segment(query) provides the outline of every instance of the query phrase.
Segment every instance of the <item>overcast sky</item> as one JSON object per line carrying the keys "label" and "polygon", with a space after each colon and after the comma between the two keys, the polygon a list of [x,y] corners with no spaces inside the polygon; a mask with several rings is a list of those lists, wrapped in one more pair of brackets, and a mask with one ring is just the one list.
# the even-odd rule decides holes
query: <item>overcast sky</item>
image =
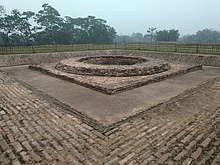
{"label": "overcast sky", "polygon": [[181,34],[182,35],[195,33],[196,31],[208,28],[214,29],[220,31],[220,0],[0,0],[0,5],[3,5],[8,12],[14,9],[17,9],[21,11],[25,11],[29,10],[31,11],[38,12],[43,4],[47,3],[59,11],[62,16],[81,17],[86,17],[89,15],[91,15],[107,20],[107,24],[115,28],[118,34],[131,34],[134,32],[139,32],[146,34],[147,27],[156,27],[158,30],[171,29],[171,28],[178,29]]}

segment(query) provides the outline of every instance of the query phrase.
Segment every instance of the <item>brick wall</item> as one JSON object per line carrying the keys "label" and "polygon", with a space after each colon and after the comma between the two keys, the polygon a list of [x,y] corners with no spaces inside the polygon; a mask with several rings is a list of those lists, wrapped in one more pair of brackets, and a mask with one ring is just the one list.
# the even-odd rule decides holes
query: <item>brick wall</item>
{"label": "brick wall", "polygon": [[1,55],[0,58],[0,67],[21,65],[36,64],[47,63],[59,61],[63,59],[79,56],[94,55],[116,54],[119,55],[131,55],[140,56],[138,55],[161,59],[171,62],[191,63],[200,64],[208,66],[211,66],[220,67],[220,56],[208,55],[183,54],[177,53],[158,52],[136,51],[111,50],[107,50],[109,51],[85,51],[67,52],[45,53],[34,54],[8,55]]}

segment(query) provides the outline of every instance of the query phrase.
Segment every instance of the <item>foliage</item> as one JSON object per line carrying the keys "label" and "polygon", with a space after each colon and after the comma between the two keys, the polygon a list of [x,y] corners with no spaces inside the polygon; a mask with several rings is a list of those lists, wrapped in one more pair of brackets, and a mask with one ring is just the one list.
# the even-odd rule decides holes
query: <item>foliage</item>
{"label": "foliage", "polygon": [[152,27],[150,28],[148,28],[147,33],[145,36],[145,38],[148,38],[149,37],[152,43],[155,39],[156,33],[156,28]]}
{"label": "foliage", "polygon": [[155,36],[155,40],[158,41],[169,41],[167,42],[173,41],[177,41],[180,35],[178,31],[179,30],[172,29],[171,30],[167,30],[157,31]]}
{"label": "foliage", "polygon": [[143,34],[139,32],[134,32],[136,33],[132,33],[129,37],[129,35],[116,35],[115,40],[114,38],[114,42],[119,43],[135,42],[149,42],[149,39],[144,37],[144,36]]}
{"label": "foliage", "polygon": [[142,41],[143,39],[144,38],[142,33],[138,32],[136,33],[132,33],[131,37],[133,40],[137,42],[138,41]]}
{"label": "foliage", "polygon": [[5,12],[4,6],[0,5],[0,16],[2,16]]}
{"label": "foliage", "polygon": [[181,37],[179,41],[184,42],[220,42],[220,32],[217,31],[212,29],[203,29],[205,30],[197,31],[196,34],[188,35],[184,35],[186,36]]}
{"label": "foliage", "polygon": [[132,33],[132,35],[117,35],[114,41],[118,43],[133,42],[145,42],[162,41],[169,41],[167,42],[173,41],[177,41],[177,38],[178,40],[180,34],[179,34],[178,30],[173,29],[169,30],[156,31],[156,28],[152,27],[147,29],[147,34],[143,35],[143,34],[138,32],[136,33]]}
{"label": "foliage", "polygon": [[1,27],[0,29],[3,34],[4,37],[2,39],[5,44],[8,45],[20,43],[25,43],[26,45],[29,41],[29,37],[31,36],[31,24],[29,23],[29,19],[35,14],[32,12],[25,12],[21,13],[17,10],[15,9],[14,11],[13,9],[10,15],[6,14],[2,17],[1,22]]}
{"label": "foliage", "polygon": [[15,9],[9,14],[4,14],[4,8],[0,6],[0,45],[28,45],[33,43],[38,44],[77,44],[81,43],[96,44],[100,44],[102,43],[107,44],[112,43],[115,36],[116,32],[114,28],[106,25],[107,21],[102,19],[97,18],[93,16],[89,16],[85,18],[72,18],[67,16],[63,18],[55,8],[46,3],[42,5],[42,9],[36,14],[33,12],[29,11],[21,13],[21,12]]}

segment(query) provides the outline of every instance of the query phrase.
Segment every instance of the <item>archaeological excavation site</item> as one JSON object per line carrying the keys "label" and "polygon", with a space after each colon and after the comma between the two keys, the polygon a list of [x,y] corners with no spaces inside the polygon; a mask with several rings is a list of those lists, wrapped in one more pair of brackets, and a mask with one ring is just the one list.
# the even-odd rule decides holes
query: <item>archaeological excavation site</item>
{"label": "archaeological excavation site", "polygon": [[26,54],[14,55],[0,55],[0,164],[92,164],[96,165],[127,164],[143,165],[150,164],[209,164],[216,165],[220,163],[220,56],[212,55],[173,53],[132,50],[92,50],[82,51]]}

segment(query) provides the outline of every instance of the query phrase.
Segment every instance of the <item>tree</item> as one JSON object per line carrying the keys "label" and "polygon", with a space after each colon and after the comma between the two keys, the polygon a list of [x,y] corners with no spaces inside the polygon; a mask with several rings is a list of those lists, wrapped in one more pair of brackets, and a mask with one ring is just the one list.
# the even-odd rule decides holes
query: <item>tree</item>
{"label": "tree", "polygon": [[12,10],[11,15],[5,14],[6,15],[2,18],[1,25],[1,29],[2,31],[5,35],[5,42],[6,44],[10,44],[10,40],[9,38],[11,34],[12,36],[12,34],[17,32],[18,26],[21,19],[20,20],[21,16],[21,14],[18,10],[14,9],[16,10]]}
{"label": "tree", "polygon": [[143,39],[143,34],[138,32],[136,33],[132,33],[131,38],[134,42],[141,42]]}
{"label": "tree", "polygon": [[64,22],[61,27],[62,27],[61,31],[60,32],[63,37],[60,39],[63,41],[60,41],[64,44],[73,44],[78,42],[78,38],[77,35],[79,34],[77,28],[76,29],[75,19],[71,17],[67,16],[66,16],[64,20]]}
{"label": "tree", "polygon": [[[1,29],[3,34],[4,32],[4,40],[5,44],[28,44],[29,43],[29,39],[32,33],[32,30],[31,25],[29,21],[30,18],[33,17],[34,13],[32,12],[27,12],[21,13],[20,11],[16,10],[12,10],[11,15],[5,14],[4,17],[1,17]],[[15,38],[19,38],[19,40],[17,39],[14,40],[14,39]],[[15,41],[19,41],[20,42],[15,42]],[[12,38],[14,41],[12,42]]]}
{"label": "tree", "polygon": [[127,35],[116,35],[114,39],[114,42],[119,43],[123,43],[132,42],[132,40],[131,36]]}
{"label": "tree", "polygon": [[[0,7],[0,27],[4,26],[3,25],[3,14],[5,13],[5,9],[4,8],[1,4]],[[4,43],[4,34],[1,30],[1,27],[0,30],[0,45],[3,45]]]}
{"label": "tree", "polygon": [[32,20],[35,15],[35,13],[30,11],[26,11],[28,12],[23,12],[20,19],[17,29],[21,36],[23,36],[24,42],[25,40],[25,44],[31,44],[30,41],[31,43],[31,38],[33,37],[36,30],[36,27],[35,26],[33,27],[30,22],[31,18]]}
{"label": "tree", "polygon": [[179,30],[178,30],[173,29],[169,30],[169,41],[177,41],[180,35]]}
{"label": "tree", "polygon": [[107,21],[99,18],[95,18],[95,16],[89,16],[85,18],[68,19],[73,23],[71,24],[69,24],[69,28],[73,33],[74,40],[75,40],[79,43],[86,43],[101,44],[101,43],[105,44],[112,43],[114,38],[116,34],[116,32],[114,28],[107,25],[106,26]]}
{"label": "tree", "polygon": [[212,29],[202,29],[204,30],[200,30],[195,33],[197,34],[188,35],[181,37],[179,41],[184,42],[220,42],[220,32],[217,31]]}
{"label": "tree", "polygon": [[179,30],[172,29],[170,30],[166,30],[158,31],[157,30],[156,35],[155,37],[156,41],[177,41],[177,39],[178,39],[180,35],[178,31]]}
{"label": "tree", "polygon": [[116,34],[116,32],[114,28],[107,25],[106,26],[107,21],[99,18],[95,18],[94,16],[89,16],[86,18],[90,24],[90,26],[88,26],[88,31],[87,29],[89,36],[90,42],[96,44],[108,44],[112,43],[114,38]]}
{"label": "tree", "polygon": [[48,4],[46,3],[47,4],[43,4],[42,7],[43,9],[38,12],[35,17],[35,21],[41,26],[37,28],[42,30],[38,32],[35,37],[36,37],[38,42],[42,44],[53,44],[58,43],[60,38],[57,35],[62,23],[63,23],[63,20],[60,15],[58,11],[54,8]]}
{"label": "tree", "polygon": [[6,10],[5,12],[4,6],[0,5],[0,18],[4,13],[5,15]]}
{"label": "tree", "polygon": [[147,33],[145,36],[145,38],[148,38],[149,37],[152,43],[155,39],[156,33],[156,28],[152,27],[150,28],[148,28]]}
{"label": "tree", "polygon": [[[34,12],[28,11],[22,13],[15,9],[9,14],[4,14],[4,8],[0,5],[0,44],[10,45],[11,44],[15,45],[28,44],[35,39],[35,44],[73,44],[80,43],[105,44],[112,43],[114,38],[115,38],[116,32],[114,28],[107,25],[107,21],[103,19],[97,18],[94,16],[89,16],[85,18],[78,18],[66,17],[62,18],[57,10],[48,4],[43,4],[41,9],[36,15]],[[32,25],[33,20],[37,26]]]}

